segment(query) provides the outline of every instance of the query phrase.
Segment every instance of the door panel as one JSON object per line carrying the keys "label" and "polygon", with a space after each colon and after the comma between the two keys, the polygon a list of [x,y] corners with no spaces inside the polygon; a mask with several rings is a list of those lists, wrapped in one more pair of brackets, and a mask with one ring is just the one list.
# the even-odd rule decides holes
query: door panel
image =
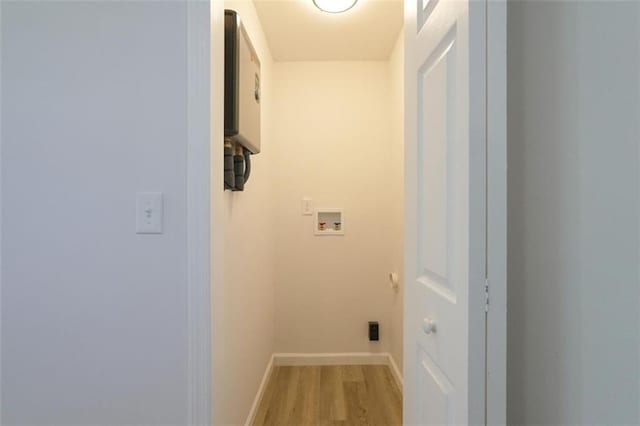
{"label": "door panel", "polygon": [[419,32],[422,28],[428,19],[432,11],[433,11],[438,0],[417,0],[417,32]]}
{"label": "door panel", "polygon": [[430,288],[447,296],[451,301],[455,303],[455,288],[449,276],[451,268],[450,262],[453,252],[454,242],[451,238],[454,224],[451,216],[454,200],[448,192],[452,185],[455,171],[454,140],[456,123],[455,112],[455,34],[450,32],[418,70],[418,112],[420,119],[417,124],[418,128],[418,196],[421,202],[418,217],[418,224],[420,235],[418,251],[419,255],[419,279]]}
{"label": "door panel", "polygon": [[419,411],[420,424],[431,425],[440,425],[455,424],[454,413],[455,400],[454,387],[443,372],[425,351],[419,349],[418,358],[420,362],[419,369],[419,378],[418,393],[426,398],[429,404],[421,404]]}
{"label": "door panel", "polygon": [[486,195],[485,162],[486,149],[485,122],[486,77],[485,68],[485,2],[481,0],[441,0],[437,1],[409,0],[405,3],[405,28],[416,28],[417,32],[405,31],[405,184],[406,191],[405,277],[405,424],[443,425],[484,424],[485,326],[484,285],[485,281]]}

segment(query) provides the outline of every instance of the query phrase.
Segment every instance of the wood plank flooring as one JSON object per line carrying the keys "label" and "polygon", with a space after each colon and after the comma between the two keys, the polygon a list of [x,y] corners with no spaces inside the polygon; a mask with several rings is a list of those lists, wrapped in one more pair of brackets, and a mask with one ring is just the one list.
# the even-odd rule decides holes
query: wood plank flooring
{"label": "wood plank flooring", "polygon": [[347,366],[275,366],[254,419],[253,426],[321,426],[338,425],[342,426],[361,425],[381,426],[402,424],[402,396],[387,365],[351,365]]}

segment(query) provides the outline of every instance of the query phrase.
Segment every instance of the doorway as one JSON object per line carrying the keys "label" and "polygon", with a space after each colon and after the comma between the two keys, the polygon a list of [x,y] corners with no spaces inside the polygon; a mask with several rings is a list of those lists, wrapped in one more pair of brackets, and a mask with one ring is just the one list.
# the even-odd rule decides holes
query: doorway
{"label": "doorway", "polygon": [[[223,230],[225,228],[221,329],[218,336],[223,336],[220,371],[215,371],[226,391],[218,397],[219,423],[251,423],[276,371],[289,367],[350,367],[359,371],[360,366],[384,367],[383,383],[398,395],[402,381],[403,159],[402,44],[403,2],[360,2],[344,14],[328,14],[317,9],[313,2],[251,1],[226,1],[223,7],[237,12],[260,61],[261,152],[251,157],[251,175],[242,191],[221,193]],[[369,339],[369,322],[378,323],[378,337]],[[335,412],[337,422],[346,413]]]}
{"label": "doorway", "polygon": [[[296,36],[269,33],[272,19],[277,29],[293,27],[301,11],[285,11],[287,2],[229,1],[224,6],[235,9],[242,17],[263,65],[261,78],[262,86],[264,150],[253,160],[252,177],[241,194],[227,192],[214,195],[214,218],[225,232],[217,261],[223,272],[214,286],[214,385],[214,421],[221,423],[253,423],[276,370],[286,367],[369,365],[385,365],[396,386],[403,386],[403,349],[404,287],[404,158],[404,84],[406,80],[403,66],[402,3],[382,2],[385,6],[396,5],[399,27],[383,59],[326,58],[327,51],[302,40],[285,54],[277,48]],[[378,322],[380,333],[378,340],[368,339],[368,322]],[[484,342],[473,350],[482,350],[481,359],[490,364],[492,357],[486,355]],[[309,375],[303,368],[292,376]],[[367,34],[378,36],[375,25]],[[305,58],[304,54],[319,55],[316,59]],[[385,20],[393,15],[385,11]]]}

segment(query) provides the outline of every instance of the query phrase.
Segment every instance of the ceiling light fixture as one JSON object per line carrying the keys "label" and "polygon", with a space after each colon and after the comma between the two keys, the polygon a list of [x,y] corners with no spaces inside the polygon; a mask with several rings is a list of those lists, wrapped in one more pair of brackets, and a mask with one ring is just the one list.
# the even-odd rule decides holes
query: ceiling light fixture
{"label": "ceiling light fixture", "polygon": [[330,13],[341,13],[346,11],[352,8],[356,4],[358,0],[312,0],[316,7],[322,11]]}

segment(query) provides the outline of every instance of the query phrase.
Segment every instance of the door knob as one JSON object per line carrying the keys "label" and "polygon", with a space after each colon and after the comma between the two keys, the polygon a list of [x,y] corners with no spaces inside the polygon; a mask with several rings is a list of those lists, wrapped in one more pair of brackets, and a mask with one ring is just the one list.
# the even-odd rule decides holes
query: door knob
{"label": "door knob", "polygon": [[431,334],[436,332],[436,323],[430,318],[428,317],[423,320],[423,324],[422,327],[425,334]]}

